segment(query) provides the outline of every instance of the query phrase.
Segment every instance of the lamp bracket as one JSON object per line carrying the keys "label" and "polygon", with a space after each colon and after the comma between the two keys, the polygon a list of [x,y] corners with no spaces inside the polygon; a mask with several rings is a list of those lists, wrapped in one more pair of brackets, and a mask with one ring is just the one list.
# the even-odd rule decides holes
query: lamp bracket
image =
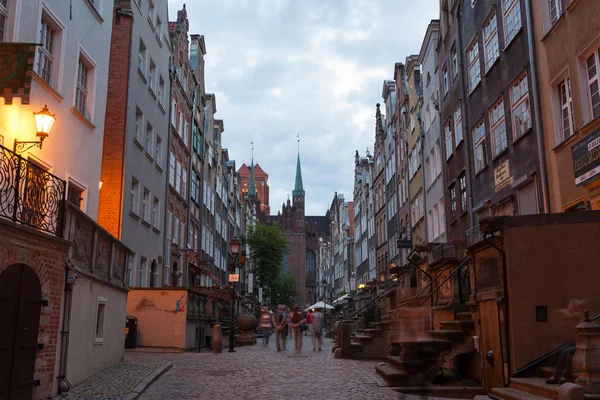
{"label": "lamp bracket", "polygon": [[36,146],[38,146],[41,150],[42,148],[42,141],[44,140],[34,141],[18,141],[15,139],[14,143],[13,152],[19,154],[17,153],[22,153]]}

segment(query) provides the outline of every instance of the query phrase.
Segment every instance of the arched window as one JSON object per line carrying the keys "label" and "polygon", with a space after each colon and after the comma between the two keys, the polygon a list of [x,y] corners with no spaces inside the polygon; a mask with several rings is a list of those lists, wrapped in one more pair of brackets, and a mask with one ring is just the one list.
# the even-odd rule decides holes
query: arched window
{"label": "arched window", "polygon": [[306,286],[314,286],[316,281],[316,260],[315,253],[310,250],[306,250]]}

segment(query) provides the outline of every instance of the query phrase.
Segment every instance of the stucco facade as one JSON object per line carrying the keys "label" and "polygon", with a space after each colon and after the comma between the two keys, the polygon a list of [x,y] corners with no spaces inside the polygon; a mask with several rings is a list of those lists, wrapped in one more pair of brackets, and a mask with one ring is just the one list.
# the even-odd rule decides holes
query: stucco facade
{"label": "stucco facade", "polygon": [[[600,111],[594,109],[591,93],[595,80],[588,75],[588,62],[596,68],[600,68],[600,62],[594,54],[600,46],[600,33],[596,24],[600,16],[600,9],[594,1],[557,0],[557,9],[552,13],[548,2],[539,0],[539,6],[533,7],[534,30],[536,41],[537,60],[544,140],[549,186],[551,211],[559,212],[583,206],[588,209],[596,210],[600,209],[600,181],[597,174],[580,182],[576,182],[576,177],[581,177],[599,165],[599,158],[584,149],[588,146],[586,141],[596,137],[600,128]],[[575,163],[577,159],[588,154],[592,155],[591,162]],[[573,148],[578,145],[582,150],[574,157]]]}
{"label": "stucco facade", "polygon": [[[18,0],[9,2],[5,41],[36,43],[44,42],[40,32],[40,21],[45,24],[46,32],[53,37],[53,45],[38,46],[36,52],[29,105],[21,104],[20,98],[15,98],[11,105],[0,103],[0,143],[12,149],[15,138],[21,141],[36,141],[36,128],[33,112],[38,112],[47,105],[49,111],[57,116],[48,138],[43,141],[43,150],[35,146],[22,155],[40,167],[67,181],[67,190],[74,202],[95,221],[98,216],[100,174],[106,105],[113,6],[113,1],[102,1],[96,9],[91,3],[82,1],[73,3],[35,0]],[[42,68],[37,66],[41,57],[52,61],[51,67]],[[78,73],[81,69],[79,76],[87,77],[78,83]]]}

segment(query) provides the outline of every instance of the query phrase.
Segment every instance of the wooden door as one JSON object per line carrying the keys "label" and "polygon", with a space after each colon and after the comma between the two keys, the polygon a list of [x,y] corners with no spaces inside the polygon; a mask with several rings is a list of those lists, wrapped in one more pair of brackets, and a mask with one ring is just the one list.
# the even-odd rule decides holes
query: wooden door
{"label": "wooden door", "polygon": [[479,301],[479,309],[481,330],[480,335],[480,344],[483,366],[484,388],[486,394],[491,392],[492,387],[504,387],[503,366],[501,339],[499,320],[498,303],[494,300],[488,301]]}
{"label": "wooden door", "polygon": [[43,349],[43,345],[37,344],[41,306],[46,303],[42,300],[41,286],[36,273],[31,267],[23,264],[13,264],[0,274],[0,310],[5,328],[0,330],[0,400],[8,399],[12,400],[31,399],[34,386],[39,386],[39,380],[34,380],[35,364],[37,351]]}

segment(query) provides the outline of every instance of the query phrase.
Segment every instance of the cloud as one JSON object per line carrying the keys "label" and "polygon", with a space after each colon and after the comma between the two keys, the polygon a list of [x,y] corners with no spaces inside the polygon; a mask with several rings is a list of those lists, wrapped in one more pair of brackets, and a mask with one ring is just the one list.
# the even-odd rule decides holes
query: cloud
{"label": "cloud", "polygon": [[238,165],[250,162],[250,140],[255,143],[255,158],[269,175],[271,210],[275,214],[293,190],[296,166],[297,148],[296,134],[300,133],[300,148],[306,197],[307,215],[323,215],[335,191],[343,194],[348,201],[352,199],[355,149],[362,154],[374,144],[375,104],[381,101],[382,80],[393,79],[394,64],[419,51],[427,25],[432,18],[438,18],[438,0],[424,0],[417,2],[406,0],[339,0],[331,1],[309,0],[169,0],[169,15],[172,22],[185,1],[190,23],[190,33],[204,34],[207,48],[205,78],[207,91],[217,94],[217,118],[224,120],[225,128],[223,142]]}

